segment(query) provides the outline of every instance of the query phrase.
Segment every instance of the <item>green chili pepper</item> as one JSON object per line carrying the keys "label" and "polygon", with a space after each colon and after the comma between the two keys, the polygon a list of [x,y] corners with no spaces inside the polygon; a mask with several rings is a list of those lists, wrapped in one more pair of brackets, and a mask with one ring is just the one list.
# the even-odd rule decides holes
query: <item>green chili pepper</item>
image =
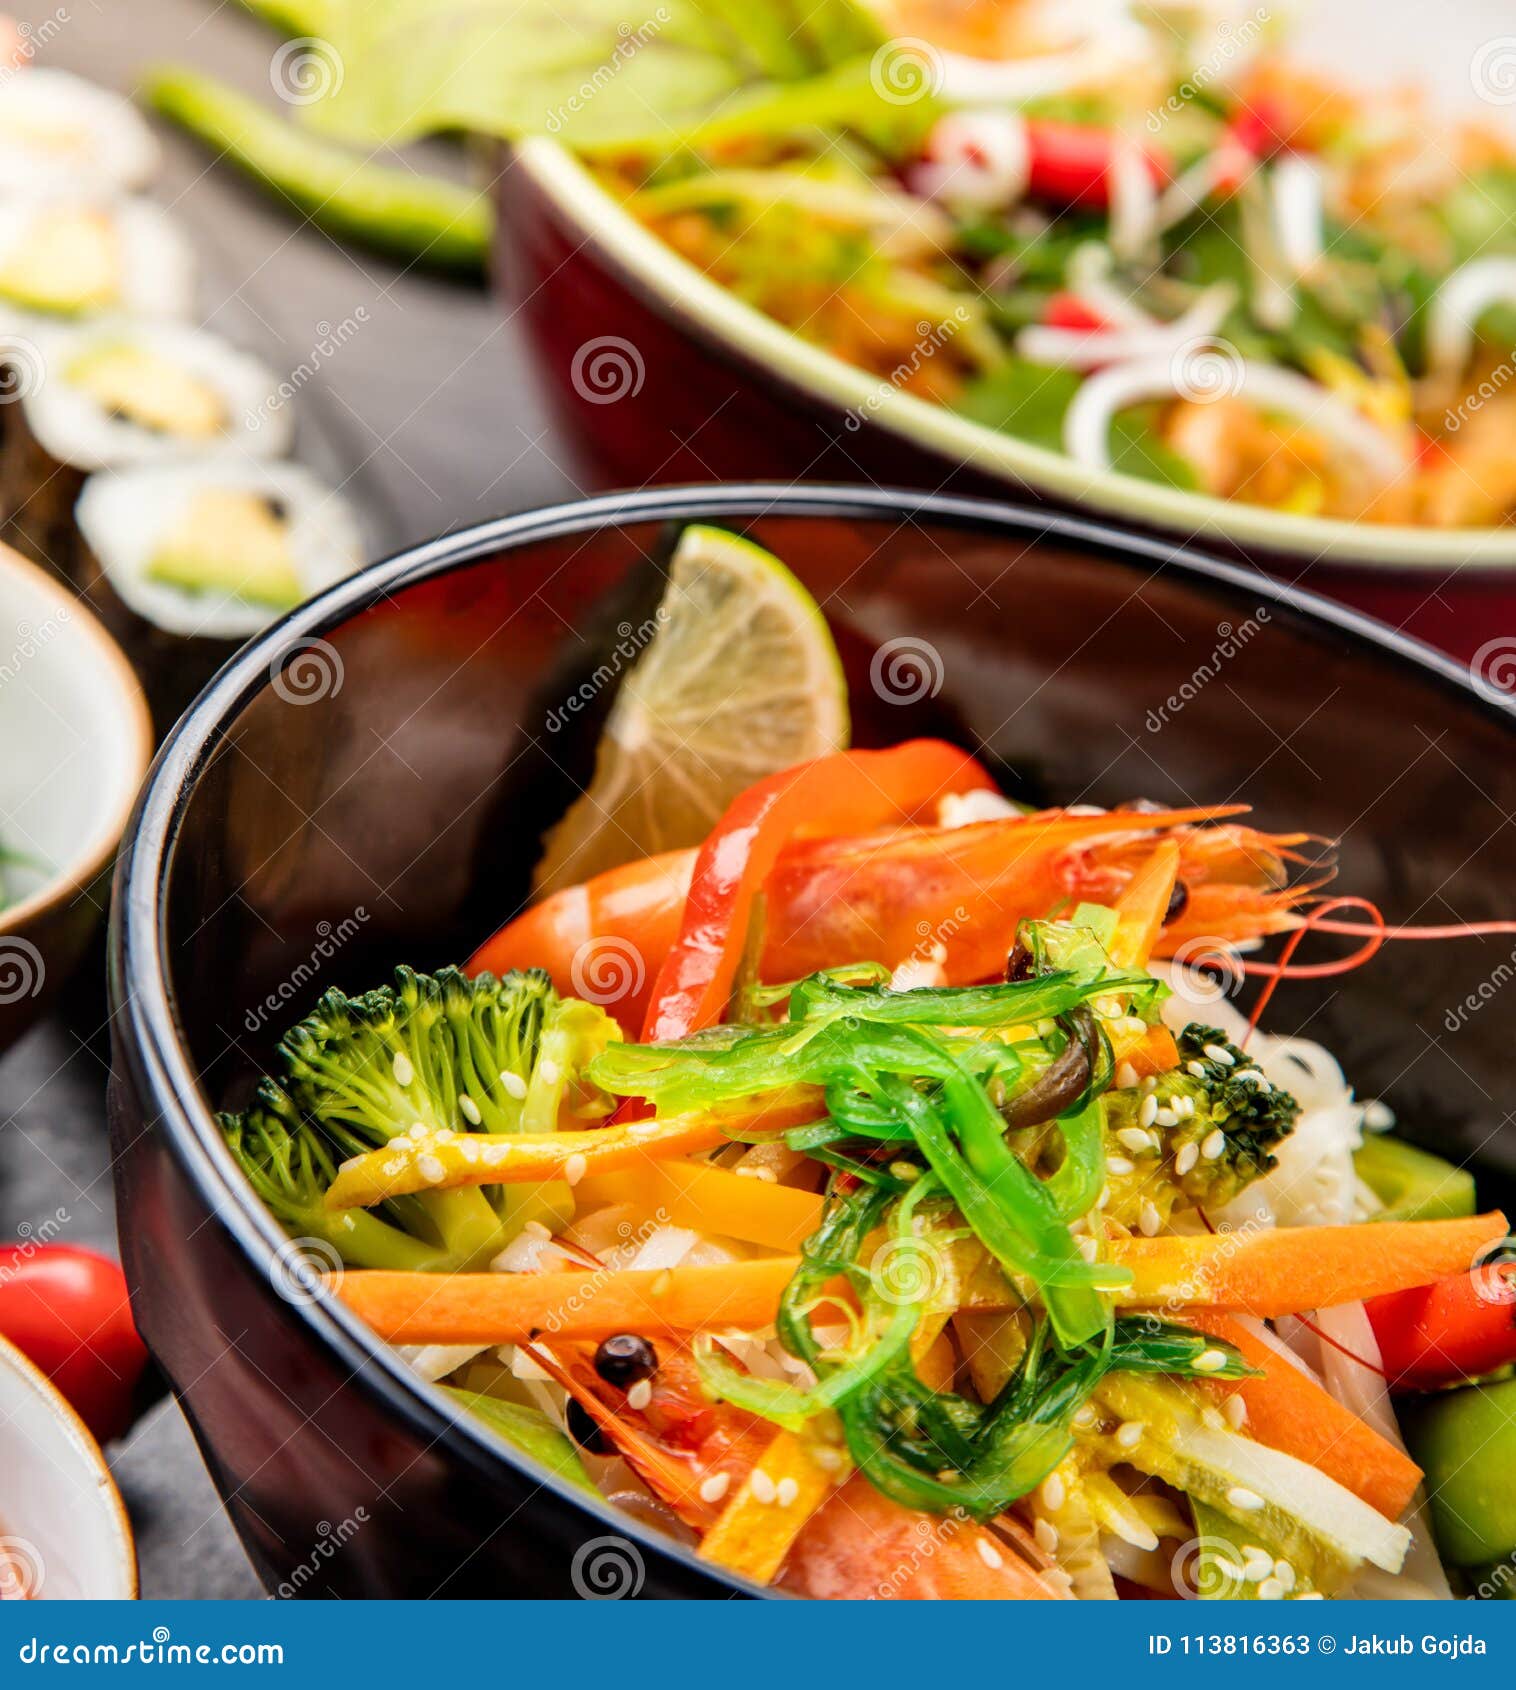
{"label": "green chili pepper", "polygon": [[481,273],[488,257],[493,216],[487,199],[458,184],[397,169],[369,164],[353,153],[310,136],[230,86],[186,68],[169,67],[148,75],[143,97],[160,114],[186,130],[334,237],[362,242],[399,259],[471,274]]}

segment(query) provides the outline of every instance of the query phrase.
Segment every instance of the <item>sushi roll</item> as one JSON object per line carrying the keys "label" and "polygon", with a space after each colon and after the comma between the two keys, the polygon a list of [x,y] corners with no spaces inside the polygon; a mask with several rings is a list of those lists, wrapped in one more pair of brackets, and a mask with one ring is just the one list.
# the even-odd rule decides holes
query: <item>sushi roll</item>
{"label": "sushi roll", "polygon": [[298,465],[257,462],[230,452],[95,474],[86,482],[75,511],[78,537],[72,573],[75,587],[97,610],[139,669],[161,735],[236,647],[280,615],[355,570],[363,560],[355,515],[340,495]]}
{"label": "sushi roll", "polygon": [[13,391],[20,399],[10,410],[0,452],[0,504],[7,540],[44,565],[68,555],[75,503],[88,473],[225,448],[254,459],[284,456],[291,444],[292,418],[272,370],[212,334],[177,323],[106,318],[83,326],[43,333],[24,350],[20,338],[12,341]]}
{"label": "sushi roll", "polygon": [[173,220],[148,201],[85,188],[54,191],[30,191],[0,198],[0,329],[24,335],[49,319],[66,321],[119,312],[161,318],[185,318],[194,309],[194,255]]}
{"label": "sushi roll", "polygon": [[13,73],[0,82],[0,180],[29,187],[76,186],[129,190],[145,187],[158,172],[161,156],[157,140],[148,124],[128,100],[62,69],[42,68]]}

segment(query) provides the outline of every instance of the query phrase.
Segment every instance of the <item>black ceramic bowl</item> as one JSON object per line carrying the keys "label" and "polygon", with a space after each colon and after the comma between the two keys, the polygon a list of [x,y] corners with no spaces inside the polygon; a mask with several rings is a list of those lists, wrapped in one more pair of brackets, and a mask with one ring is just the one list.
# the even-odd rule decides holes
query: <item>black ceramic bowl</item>
{"label": "black ceramic bowl", "polygon": [[[461,958],[521,903],[535,841],[589,769],[597,712],[559,709],[658,590],[654,568],[674,525],[695,519],[742,527],[793,565],[825,605],[850,674],[859,744],[941,733],[983,752],[1015,795],[1037,802],[1251,800],[1261,823],[1342,837],[1342,882],[1403,921],[1510,915],[1516,900],[1516,714],[1445,660],[1345,611],[1232,566],[1044,513],[914,493],[740,487],[622,495],[499,521],[409,552],[342,584],[245,649],[214,682],[163,747],[118,871],[112,956],[117,1040],[112,1112],[123,1251],[139,1324],[182,1399],[236,1525],[271,1589],[339,1595],[566,1594],[592,1580],[649,1594],[720,1594],[732,1588],[653,1533],[567,1492],[455,1415],[342,1309],[304,1294],[276,1228],[245,1191],[211,1116],[266,1059],[276,1036],[329,984],[365,988],[402,960],[423,967]],[[1497,1201],[1516,1166],[1505,1101],[1516,1012],[1508,940],[1394,947],[1357,975],[1281,991],[1269,1024],[1324,1040],[1364,1092],[1388,1097],[1413,1137],[1482,1163]]]}

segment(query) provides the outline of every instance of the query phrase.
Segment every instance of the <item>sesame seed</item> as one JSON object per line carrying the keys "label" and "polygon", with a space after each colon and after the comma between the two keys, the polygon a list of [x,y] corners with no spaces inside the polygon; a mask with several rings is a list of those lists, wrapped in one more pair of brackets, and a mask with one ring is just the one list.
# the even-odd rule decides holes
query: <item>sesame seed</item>
{"label": "sesame seed", "polygon": [[1145,1128],[1153,1125],[1157,1115],[1159,1105],[1155,1094],[1149,1093],[1143,1100],[1138,1116],[1138,1122],[1140,1126]]}
{"label": "sesame seed", "polygon": [[1003,1557],[986,1536],[980,1536],[977,1540],[977,1549],[981,1558],[987,1566],[993,1569],[997,1569],[1003,1566]]}
{"label": "sesame seed", "polygon": [[1157,1081],[1154,1075],[1149,1075],[1144,1077],[1141,1083],[1141,1089],[1144,1094],[1152,1092],[1156,1089]]}
{"label": "sesame seed", "polygon": [[1193,1142],[1188,1142],[1181,1147],[1175,1156],[1175,1172],[1182,1177],[1190,1172],[1194,1167],[1199,1159],[1199,1147]]}
{"label": "sesame seed", "polygon": [[1243,1576],[1243,1569],[1228,1558],[1217,1554],[1213,1559],[1213,1564],[1229,1584],[1242,1582]]}
{"label": "sesame seed", "polygon": [[1185,1064],[1189,1073],[1196,1078],[1204,1080],[1207,1076],[1207,1071],[1203,1063],[1197,1059],[1192,1059]]}
{"label": "sesame seed", "polygon": [[1155,1118],[1155,1124],[1164,1128],[1170,1128],[1178,1124],[1179,1114],[1174,1108],[1161,1108],[1156,1111]]}
{"label": "sesame seed", "polygon": [[1143,1201],[1139,1215],[1139,1229],[1143,1235],[1150,1238],[1156,1236],[1163,1224],[1161,1215],[1151,1201]]}
{"label": "sesame seed", "polygon": [[458,1151],[466,1162],[472,1165],[477,1165],[480,1160],[484,1148],[474,1137],[465,1135],[458,1140],[457,1147]]}
{"label": "sesame seed", "polygon": [[446,1168],[442,1161],[434,1155],[427,1153],[417,1159],[417,1169],[423,1179],[429,1184],[439,1184],[446,1176]]}
{"label": "sesame seed", "polygon": [[1103,1017],[1110,1018],[1121,1016],[1124,1011],[1120,999],[1106,994],[1094,1000],[1094,1007],[1097,1013]]}
{"label": "sesame seed", "polygon": [[711,1475],[702,1482],[699,1488],[700,1498],[709,1503],[719,1502],[725,1496],[730,1484],[730,1474],[722,1472]]}
{"label": "sesame seed", "polygon": [[1302,1592],[1295,1600],[1325,1600],[1324,1594],[1318,1592]]}
{"label": "sesame seed", "polygon": [[652,1394],[652,1384],[650,1379],[643,1379],[635,1383],[628,1389],[626,1397],[628,1406],[634,1410],[642,1411],[650,1405]]}
{"label": "sesame seed", "polygon": [[1095,1425],[1098,1417],[1095,1410],[1090,1404],[1085,1403],[1077,1410],[1073,1417],[1073,1424],[1078,1428],[1087,1429]]}
{"label": "sesame seed", "polygon": [[538,1071],[544,1083],[550,1086],[556,1085],[562,1077],[562,1073],[558,1064],[550,1058],[543,1058],[539,1064]]}
{"label": "sesame seed", "polygon": [[571,1187],[580,1182],[588,1170],[587,1156],[577,1152],[567,1158],[563,1167],[563,1177]]}
{"label": "sesame seed", "polygon": [[628,1131],[635,1136],[650,1136],[658,1133],[661,1129],[661,1123],[655,1119],[647,1119],[633,1122],[629,1125]]}
{"label": "sesame seed", "polygon": [[779,1183],[777,1173],[771,1168],[760,1166],[755,1169],[755,1177],[761,1182],[775,1184]]}
{"label": "sesame seed", "polygon": [[1203,1048],[1204,1056],[1215,1062],[1227,1067],[1235,1066],[1235,1059],[1231,1052],[1219,1045],[1213,1044],[1206,1044]]}
{"label": "sesame seed", "polygon": [[1049,1512],[1055,1513],[1061,1510],[1066,1499],[1066,1485],[1060,1474],[1055,1471],[1044,1480],[1041,1489],[1041,1497],[1044,1505]]}
{"label": "sesame seed", "polygon": [[1093,1237],[1085,1236],[1077,1239],[1077,1248],[1085,1261],[1092,1263],[1097,1259],[1098,1251],[1097,1241]]}
{"label": "sesame seed", "polygon": [[811,1452],[813,1462],[825,1472],[836,1474],[840,1472],[846,1459],[842,1451],[834,1448],[818,1447]]}
{"label": "sesame seed", "polygon": [[740,1166],[735,1170],[737,1177],[745,1178],[756,1178],[758,1173],[758,1168],[754,1166]]}
{"label": "sesame seed", "polygon": [[1245,1582],[1259,1584],[1273,1575],[1273,1557],[1264,1550],[1244,1558],[1243,1575]]}
{"label": "sesame seed", "polygon": [[786,1508],[791,1507],[799,1497],[799,1482],[792,1476],[786,1476],[778,1482],[776,1490],[776,1499],[779,1505]]}
{"label": "sesame seed", "polygon": [[1215,1128],[1202,1142],[1200,1147],[1201,1155],[1208,1160],[1216,1160],[1221,1156],[1226,1147],[1226,1140],[1223,1131],[1219,1128]]}
{"label": "sesame seed", "polygon": [[1034,1538],[1040,1548],[1049,1555],[1055,1554],[1059,1546],[1060,1537],[1057,1529],[1049,1521],[1039,1518],[1034,1523]]}
{"label": "sesame seed", "polygon": [[415,1078],[414,1066],[404,1052],[396,1051],[392,1060],[392,1070],[396,1083],[403,1088],[410,1086]]}
{"label": "sesame seed", "polygon": [[1124,1061],[1117,1066],[1115,1074],[1115,1084],[1120,1089],[1129,1089],[1137,1084],[1138,1077],[1134,1068],[1129,1062]]}
{"label": "sesame seed", "polygon": [[428,1136],[427,1129],[423,1123],[417,1121],[408,1128],[407,1136],[414,1141],[424,1140]]}
{"label": "sesame seed", "polygon": [[1135,1164],[1125,1157],[1113,1156],[1107,1158],[1106,1163],[1108,1173],[1117,1177],[1132,1174],[1135,1170]]}
{"label": "sesame seed", "polygon": [[1119,1426],[1115,1434],[1115,1442],[1124,1449],[1134,1449],[1144,1436],[1145,1427],[1142,1422],[1126,1421]]}
{"label": "sesame seed", "polygon": [[1260,1510],[1264,1507],[1264,1499],[1251,1490],[1241,1486],[1232,1486],[1227,1493],[1227,1500],[1230,1506],[1242,1512],[1252,1512]]}
{"label": "sesame seed", "polygon": [[1138,1038],[1144,1037],[1148,1031],[1147,1025],[1140,1017],[1133,1015],[1128,1015],[1118,1023],[1118,1027],[1133,1037]]}
{"label": "sesame seed", "polygon": [[1278,1600],[1283,1598],[1285,1594],[1285,1587],[1277,1577],[1267,1577],[1259,1584],[1257,1593],[1259,1598],[1265,1600]]}
{"label": "sesame seed", "polygon": [[1229,1359],[1223,1351],[1213,1348],[1207,1348],[1196,1357],[1192,1365],[1195,1370],[1201,1372],[1215,1372],[1225,1368]]}
{"label": "sesame seed", "polygon": [[1280,1584],[1282,1592],[1288,1592],[1294,1589],[1296,1582],[1296,1573],[1291,1562],[1281,1557],[1275,1562],[1274,1573],[1276,1578]]}
{"label": "sesame seed", "polygon": [[1267,1084],[1263,1076],[1257,1069],[1243,1069],[1237,1071],[1232,1078],[1238,1083],[1246,1083],[1256,1085]]}
{"label": "sesame seed", "polygon": [[1116,1137],[1124,1147],[1138,1154],[1150,1151],[1155,1147],[1149,1134],[1139,1127],[1127,1126],[1118,1130]]}
{"label": "sesame seed", "polygon": [[1195,1100],[1191,1097],[1185,1096],[1174,1100],[1174,1106],[1177,1113],[1184,1118],[1193,1118],[1195,1113]]}
{"label": "sesame seed", "polygon": [[749,1487],[755,1499],[761,1504],[773,1504],[777,1497],[777,1486],[772,1477],[760,1468],[755,1468],[750,1476]]}
{"label": "sesame seed", "polygon": [[458,1102],[460,1112],[471,1125],[476,1126],[482,1124],[482,1115],[476,1102],[467,1094],[460,1094]]}
{"label": "sesame seed", "polygon": [[1096,1206],[1097,1210],[1103,1210],[1108,1206],[1111,1195],[1110,1189],[1108,1185],[1104,1185],[1101,1190],[1096,1202]]}
{"label": "sesame seed", "polygon": [[525,1081],[521,1076],[509,1071],[502,1070],[499,1077],[503,1089],[509,1097],[518,1101],[523,1100],[527,1094],[527,1086]]}
{"label": "sesame seed", "polygon": [[1234,1393],[1225,1399],[1222,1412],[1233,1429],[1240,1429],[1247,1421],[1247,1404],[1240,1394]]}

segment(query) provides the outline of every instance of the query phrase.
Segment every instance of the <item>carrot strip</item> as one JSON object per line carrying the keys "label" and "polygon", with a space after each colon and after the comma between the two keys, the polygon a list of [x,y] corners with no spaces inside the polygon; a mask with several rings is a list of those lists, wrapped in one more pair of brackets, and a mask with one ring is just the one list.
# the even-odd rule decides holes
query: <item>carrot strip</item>
{"label": "carrot strip", "polygon": [[757,1127],[776,1131],[813,1121],[821,1107],[819,1092],[794,1090],[738,1110],[699,1113],[593,1129],[541,1134],[447,1133],[420,1140],[402,1139],[344,1162],[326,1195],[326,1207],[333,1209],[370,1207],[392,1197],[424,1191],[507,1183],[536,1183],[645,1164],[663,1158],[716,1148],[728,1142],[731,1134]]}
{"label": "carrot strip", "polygon": [[1148,1075],[1157,1075],[1171,1071],[1179,1065],[1179,1052],[1173,1035],[1167,1027],[1160,1024],[1146,1029],[1144,1033],[1127,1043],[1119,1028],[1111,1041],[1116,1062],[1129,1064],[1139,1079]]}
{"label": "carrot strip", "polygon": [[824,1200],[817,1194],[742,1175],[704,1163],[668,1159],[646,1161],[587,1178],[574,1191],[580,1210],[612,1203],[633,1203],[641,1213],[665,1215],[669,1224],[728,1237],[786,1252],[796,1252],[820,1224]]}
{"label": "carrot strip", "polygon": [[852,1468],[841,1448],[815,1445],[814,1441],[781,1429],[728,1502],[719,1519],[701,1542],[698,1557],[760,1584],[768,1584],[779,1571],[801,1531]]}
{"label": "carrot strip", "polygon": [[1116,900],[1117,926],[1109,950],[1110,958],[1118,967],[1133,968],[1145,967],[1162,930],[1172,897],[1180,862],[1180,847],[1171,837],[1158,840],[1150,856],[1143,862]]}
{"label": "carrot strip", "polygon": [[1258,1441],[1304,1461],[1335,1480],[1389,1519],[1397,1520],[1410,1503],[1423,1474],[1407,1455],[1341,1404],[1311,1378],[1284,1359],[1239,1322],[1217,1311],[1189,1310],[1184,1317],[1186,1322],[1235,1347],[1258,1375],[1214,1386],[1219,1393],[1240,1395],[1247,1408],[1247,1428]]}
{"label": "carrot strip", "polygon": [[1239,1309],[1267,1318],[1369,1298],[1430,1283],[1469,1266],[1480,1250],[1507,1235],[1507,1220],[1499,1212],[1465,1219],[1395,1222],[1367,1225],[1301,1227],[1195,1236],[1110,1239],[1107,1253],[1113,1264],[1130,1269],[1133,1284],[1116,1293],[1119,1302],[1131,1307],[1206,1306]]}
{"label": "carrot strip", "polygon": [[481,1273],[434,1274],[380,1270],[345,1272],[329,1282],[344,1303],[387,1341],[398,1344],[495,1344],[529,1342],[540,1337],[599,1339],[622,1331],[672,1337],[717,1327],[758,1328],[773,1323],[782,1292],[799,1265],[796,1257],[779,1257],[738,1263],[656,1270],[583,1270],[535,1274]]}

